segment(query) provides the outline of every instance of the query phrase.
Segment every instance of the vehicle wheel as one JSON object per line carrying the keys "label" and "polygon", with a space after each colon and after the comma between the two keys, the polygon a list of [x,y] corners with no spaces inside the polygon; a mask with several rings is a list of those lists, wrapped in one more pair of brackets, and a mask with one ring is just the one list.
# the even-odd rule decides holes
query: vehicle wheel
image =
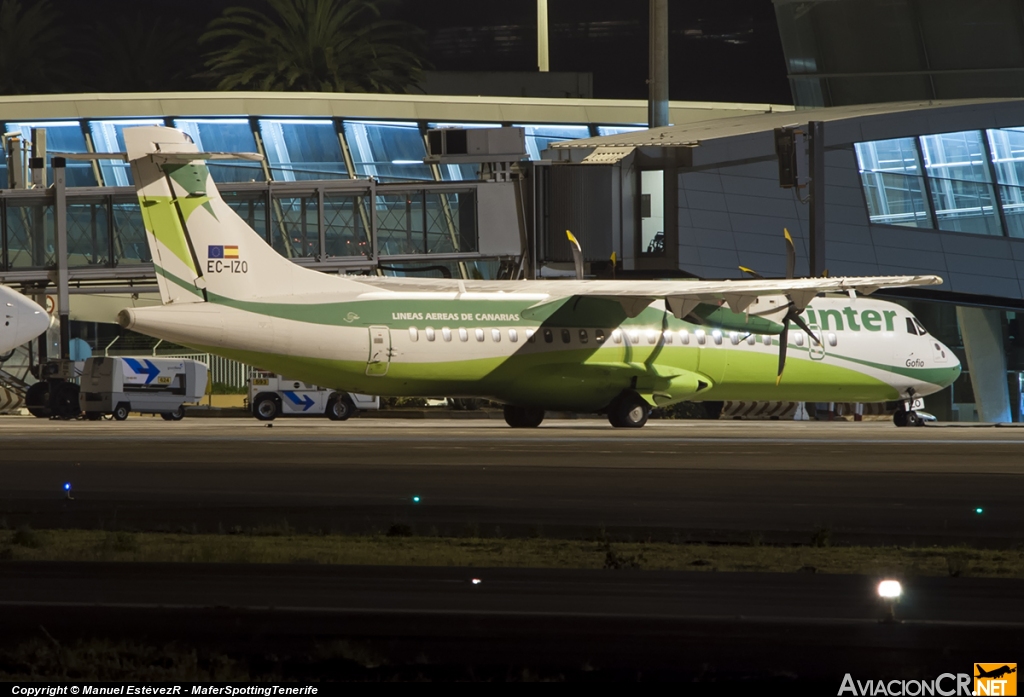
{"label": "vehicle wheel", "polygon": [[911,427],[922,426],[924,422],[916,412],[911,411],[906,413],[905,422],[906,426]]}
{"label": "vehicle wheel", "polygon": [[112,414],[114,420],[119,421],[123,421],[127,419],[130,411],[130,404],[123,402],[116,405]]}
{"label": "vehicle wheel", "polygon": [[79,397],[80,388],[76,383],[64,382],[59,385],[56,390],[53,401],[53,411],[58,418],[65,419],[73,419],[78,417],[81,412]]}
{"label": "vehicle wheel", "polygon": [[608,417],[611,424],[616,427],[627,428],[642,428],[646,423],[650,414],[650,407],[639,395],[626,393],[613,402],[609,410]]}
{"label": "vehicle wheel", "polygon": [[34,417],[41,418],[48,418],[51,413],[49,405],[49,384],[45,381],[41,381],[34,384],[27,389],[25,396],[25,404],[27,409]]}
{"label": "vehicle wheel", "polygon": [[331,397],[328,404],[326,413],[329,419],[339,421],[343,421],[348,419],[355,413],[355,407],[351,399],[347,394],[339,395],[336,394]]}
{"label": "vehicle wheel", "polygon": [[95,421],[101,420],[104,415],[100,412],[85,412],[84,416],[86,420]]}
{"label": "vehicle wheel", "polygon": [[908,425],[907,417],[908,415],[906,411],[901,409],[896,411],[893,415],[893,420],[894,424],[898,427],[904,427]]}
{"label": "vehicle wheel", "polygon": [[504,406],[504,417],[508,425],[513,428],[534,428],[539,426],[543,421],[545,414],[545,410],[534,407],[522,407],[510,405]]}
{"label": "vehicle wheel", "polygon": [[268,393],[264,393],[256,396],[253,403],[253,414],[258,420],[265,421],[272,421],[278,416],[280,409],[276,395]]}

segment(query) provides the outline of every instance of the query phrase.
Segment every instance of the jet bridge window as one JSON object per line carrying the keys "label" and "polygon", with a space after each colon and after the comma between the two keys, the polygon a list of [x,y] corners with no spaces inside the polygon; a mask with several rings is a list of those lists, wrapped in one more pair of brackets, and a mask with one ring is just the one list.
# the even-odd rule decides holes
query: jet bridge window
{"label": "jet bridge window", "polygon": [[481,328],[477,328],[475,331],[475,337],[478,342],[483,342],[485,338],[484,330]]}
{"label": "jet bridge window", "polygon": [[409,330],[410,340],[414,342],[418,341],[419,336],[418,335],[418,329],[415,327],[410,327]]}
{"label": "jet bridge window", "polygon": [[589,340],[588,333],[586,329],[579,329],[579,339],[581,344],[586,344]]}
{"label": "jet bridge window", "polygon": [[606,338],[604,330],[598,328],[595,332],[595,339],[596,343],[601,344],[605,341]]}
{"label": "jet bridge window", "polygon": [[543,333],[544,339],[546,343],[553,343],[553,331],[549,328],[544,328]]}
{"label": "jet bridge window", "polygon": [[568,344],[571,342],[571,333],[569,329],[563,328],[561,331],[561,335],[563,343]]}
{"label": "jet bridge window", "polygon": [[431,342],[435,340],[435,330],[431,327],[426,327],[425,332],[426,340]]}
{"label": "jet bridge window", "polygon": [[445,327],[441,329],[442,337],[445,342],[450,342],[452,339],[452,333],[450,328]]}
{"label": "jet bridge window", "polygon": [[466,328],[459,328],[458,331],[460,341],[464,342],[468,341],[468,332]]}

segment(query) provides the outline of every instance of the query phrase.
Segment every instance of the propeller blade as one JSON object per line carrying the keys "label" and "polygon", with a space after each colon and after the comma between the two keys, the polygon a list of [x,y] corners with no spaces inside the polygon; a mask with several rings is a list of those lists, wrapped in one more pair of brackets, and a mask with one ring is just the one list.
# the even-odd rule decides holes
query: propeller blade
{"label": "propeller blade", "polygon": [[796,255],[794,243],[788,229],[784,228],[784,234],[786,245],[786,278],[790,279],[794,278],[795,268],[795,261]]}
{"label": "propeller blade", "polygon": [[743,272],[749,275],[754,278],[762,280],[763,276],[757,272],[749,268],[742,266],[737,267]]}
{"label": "propeller blade", "polygon": [[801,329],[806,332],[811,339],[820,346],[824,346],[818,338],[799,315],[792,316],[792,321]]}
{"label": "propeller blade", "polygon": [[783,372],[785,367],[788,344],[788,331],[789,321],[793,311],[791,309],[783,320],[783,328],[779,338],[780,343],[778,371],[776,386],[780,384]]}
{"label": "propeller blade", "polygon": [[582,251],[580,244],[573,234],[568,230],[566,230],[566,234],[569,241],[575,266],[576,280],[584,280],[584,267]]}

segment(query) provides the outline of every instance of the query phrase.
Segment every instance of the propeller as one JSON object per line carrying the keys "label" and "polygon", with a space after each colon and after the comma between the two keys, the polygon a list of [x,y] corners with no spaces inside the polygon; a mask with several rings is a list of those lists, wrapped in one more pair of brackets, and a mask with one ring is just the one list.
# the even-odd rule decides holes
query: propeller
{"label": "propeller", "polygon": [[[788,343],[789,326],[791,322],[807,333],[810,339],[820,346],[824,345],[800,316],[803,308],[797,308],[792,296],[787,294],[788,305],[786,313],[781,321],[783,328],[779,338],[780,346],[777,378],[776,385],[780,384],[786,362]],[[796,256],[795,245],[788,229],[784,228],[784,235],[786,251],[786,279],[794,279]],[[764,278],[759,273],[746,267],[740,266],[740,270],[757,279]],[[827,269],[822,276],[827,276]]]}
{"label": "propeller", "polygon": [[575,266],[576,280],[584,280],[584,265],[582,251],[580,244],[573,234],[568,230],[565,231],[571,248]]}

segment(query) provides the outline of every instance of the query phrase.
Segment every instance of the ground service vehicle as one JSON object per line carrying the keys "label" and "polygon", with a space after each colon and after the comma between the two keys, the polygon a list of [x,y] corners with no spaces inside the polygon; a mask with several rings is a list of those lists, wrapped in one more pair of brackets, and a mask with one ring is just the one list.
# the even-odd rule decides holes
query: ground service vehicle
{"label": "ground service vehicle", "polygon": [[116,420],[125,420],[130,411],[145,413],[158,413],[166,420],[181,420],[184,416],[184,403],[198,403],[205,394],[208,377],[208,367],[203,363],[189,359],[144,357],[93,357],[86,360],[81,378],[79,404],[87,419],[96,420],[109,413]]}
{"label": "ground service vehicle", "polygon": [[286,378],[272,372],[254,371],[249,378],[249,402],[254,417],[264,421],[270,421],[279,416],[327,415],[331,420],[347,420],[358,410],[379,410],[379,397],[369,395],[341,392]]}

